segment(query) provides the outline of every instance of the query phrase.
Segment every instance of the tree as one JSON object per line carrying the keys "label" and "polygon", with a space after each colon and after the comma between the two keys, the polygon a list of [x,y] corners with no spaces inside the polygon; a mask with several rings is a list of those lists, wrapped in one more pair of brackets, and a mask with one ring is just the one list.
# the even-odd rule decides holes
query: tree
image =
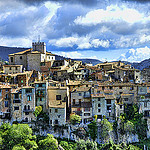
{"label": "tree", "polygon": [[109,137],[110,133],[110,131],[114,130],[113,129],[113,128],[112,124],[106,119],[103,119],[100,123],[101,127],[101,134],[102,140],[106,141]]}
{"label": "tree", "polygon": [[58,148],[58,143],[56,139],[55,139],[53,135],[49,134],[47,134],[47,136],[44,140],[40,140],[39,143],[39,150],[57,150]]}
{"label": "tree", "polygon": [[35,108],[34,115],[37,117],[42,111],[42,106],[36,106]]}
{"label": "tree", "polygon": [[36,136],[33,136],[32,133],[32,129],[26,124],[14,124],[11,126],[10,126],[8,124],[2,125],[1,130],[4,130],[3,134],[1,131],[1,136],[3,140],[3,145],[2,150],[12,150],[12,149],[14,146],[19,144],[20,146],[24,146],[24,148],[36,148],[38,147],[35,141],[34,141],[36,138]]}
{"label": "tree", "polygon": [[87,148],[85,140],[82,139],[82,140],[77,141],[76,150],[87,150]]}
{"label": "tree", "polygon": [[12,150],[26,150],[24,146],[19,145],[15,145]]}
{"label": "tree", "polygon": [[88,123],[88,127],[89,131],[88,131],[92,140],[95,141],[97,137],[97,125],[96,121],[92,121],[89,125]]}
{"label": "tree", "polygon": [[97,150],[97,143],[89,140],[84,141],[86,140],[79,140],[78,142],[77,140],[76,150]]}
{"label": "tree", "polygon": [[71,114],[70,117],[70,122],[73,126],[74,125],[81,122],[81,117],[80,116],[75,114]]}
{"label": "tree", "polygon": [[61,141],[60,144],[65,150],[73,150],[73,145],[68,143],[67,141]]}

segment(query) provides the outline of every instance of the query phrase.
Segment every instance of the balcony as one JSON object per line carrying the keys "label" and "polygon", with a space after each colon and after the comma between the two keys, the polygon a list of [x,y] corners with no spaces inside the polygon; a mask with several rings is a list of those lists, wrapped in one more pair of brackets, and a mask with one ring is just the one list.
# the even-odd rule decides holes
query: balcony
{"label": "balcony", "polygon": [[73,112],[80,116],[82,116],[82,111],[75,111]]}
{"label": "balcony", "polygon": [[24,109],[23,112],[34,112],[34,110],[33,109],[27,110],[29,109]]}
{"label": "balcony", "polygon": [[92,96],[90,94],[86,94],[82,97],[86,98],[90,98]]}
{"label": "balcony", "polygon": [[81,104],[72,104],[72,107],[81,107]]}
{"label": "balcony", "polygon": [[12,103],[21,103],[21,100],[17,99],[12,101],[14,102]]}

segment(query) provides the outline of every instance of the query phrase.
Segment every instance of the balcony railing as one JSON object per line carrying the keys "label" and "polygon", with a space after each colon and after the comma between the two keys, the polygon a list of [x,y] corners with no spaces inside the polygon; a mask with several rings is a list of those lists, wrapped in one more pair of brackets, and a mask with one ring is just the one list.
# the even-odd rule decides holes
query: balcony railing
{"label": "balcony railing", "polygon": [[27,110],[29,109],[24,109],[23,112],[33,112],[34,110],[33,109]]}
{"label": "balcony railing", "polygon": [[82,97],[86,98],[90,98],[92,96],[89,94],[87,94]]}
{"label": "balcony railing", "polygon": [[13,103],[21,103],[21,100],[13,100]]}

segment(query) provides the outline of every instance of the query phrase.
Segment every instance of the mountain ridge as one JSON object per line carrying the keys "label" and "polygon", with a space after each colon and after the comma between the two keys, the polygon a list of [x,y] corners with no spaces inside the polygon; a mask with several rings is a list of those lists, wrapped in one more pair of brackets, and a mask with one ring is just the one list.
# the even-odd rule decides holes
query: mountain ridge
{"label": "mountain ridge", "polygon": [[[0,46],[0,55],[1,59],[6,60],[4,61],[8,61],[8,55],[10,54],[19,52],[30,48],[13,47]],[[130,63],[132,62],[125,61],[121,61],[129,64],[130,64],[135,68],[141,70],[143,70],[145,68],[150,68],[150,58],[148,59],[146,59],[138,63],[136,62]],[[97,59],[85,58],[81,59],[83,58],[79,59],[71,59],[73,60],[77,60],[81,61],[80,60],[84,62],[82,63],[92,63],[90,64],[95,65],[99,63],[101,63],[103,62]],[[69,59],[71,58],[67,58],[59,55],[56,55],[56,59],[59,60],[65,59]]]}

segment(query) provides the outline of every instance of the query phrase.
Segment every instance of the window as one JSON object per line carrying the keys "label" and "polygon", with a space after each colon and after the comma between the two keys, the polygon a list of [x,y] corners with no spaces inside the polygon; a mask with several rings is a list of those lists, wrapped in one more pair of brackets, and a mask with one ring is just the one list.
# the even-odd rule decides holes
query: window
{"label": "window", "polygon": [[5,107],[8,107],[8,101],[5,101]]}
{"label": "window", "polygon": [[43,101],[43,98],[41,97],[38,99],[41,101]]}
{"label": "window", "polygon": [[88,85],[85,86],[88,87]]}
{"label": "window", "polygon": [[111,110],[111,106],[107,106],[107,110]]}
{"label": "window", "polygon": [[22,59],[22,56],[20,56],[20,59]]}
{"label": "window", "polygon": [[79,93],[79,96],[81,96],[81,93]]}
{"label": "window", "polygon": [[28,110],[30,110],[30,105],[28,105]]}
{"label": "window", "polygon": [[15,94],[14,95],[14,99],[18,99],[19,98],[19,94],[17,93]]}
{"label": "window", "polygon": [[128,101],[128,98],[124,98],[124,101]]}
{"label": "window", "polygon": [[147,102],[144,102],[144,107],[147,107]]}
{"label": "window", "polygon": [[101,109],[98,109],[98,112],[101,112]]}
{"label": "window", "polygon": [[134,87],[130,87],[130,90],[134,90]]}
{"label": "window", "polygon": [[122,89],[121,85],[119,88],[120,89]]}
{"label": "window", "polygon": [[102,90],[104,90],[104,87],[102,87]]}
{"label": "window", "polygon": [[27,109],[25,104],[24,109],[25,111]]}
{"label": "window", "polygon": [[79,99],[79,104],[81,107],[81,99]]}
{"label": "window", "polygon": [[25,112],[25,115],[29,115],[29,112]]}
{"label": "window", "polygon": [[122,109],[122,105],[120,105],[120,109]]}
{"label": "window", "polygon": [[32,93],[32,89],[26,89],[26,93]]}
{"label": "window", "polygon": [[11,67],[8,69],[11,70]]}
{"label": "window", "polygon": [[64,87],[64,83],[61,83],[61,87]]}
{"label": "window", "polygon": [[84,116],[90,116],[90,113],[84,113]]}
{"label": "window", "polygon": [[17,110],[19,110],[19,106],[14,106],[14,111]]}
{"label": "window", "polygon": [[56,95],[56,100],[61,100],[61,95]]}
{"label": "window", "polygon": [[18,67],[14,68],[17,70],[18,70]]}
{"label": "window", "polygon": [[58,124],[58,120],[55,120],[55,124]]}
{"label": "window", "polygon": [[100,101],[100,98],[98,98],[98,101]]}
{"label": "window", "polygon": [[50,120],[50,124],[52,124],[52,120]]}
{"label": "window", "polygon": [[55,109],[55,113],[58,113],[58,109]]}
{"label": "window", "polygon": [[107,104],[111,104],[111,99],[108,99],[107,102]]}
{"label": "window", "polygon": [[75,101],[77,100],[73,99],[73,104],[74,106],[76,102]]}
{"label": "window", "polygon": [[101,91],[97,91],[98,95],[100,92]]}
{"label": "window", "polygon": [[31,96],[29,94],[27,97],[27,101],[31,101]]}
{"label": "window", "polygon": [[26,116],[25,121],[26,122],[28,122],[28,118]]}
{"label": "window", "polygon": [[13,62],[13,57],[10,57],[10,61]]}
{"label": "window", "polygon": [[114,89],[112,88],[114,87],[110,86],[110,90]]}
{"label": "window", "polygon": [[50,108],[50,112],[51,114],[51,110]]}
{"label": "window", "polygon": [[101,104],[99,102],[98,107],[101,107]]}

